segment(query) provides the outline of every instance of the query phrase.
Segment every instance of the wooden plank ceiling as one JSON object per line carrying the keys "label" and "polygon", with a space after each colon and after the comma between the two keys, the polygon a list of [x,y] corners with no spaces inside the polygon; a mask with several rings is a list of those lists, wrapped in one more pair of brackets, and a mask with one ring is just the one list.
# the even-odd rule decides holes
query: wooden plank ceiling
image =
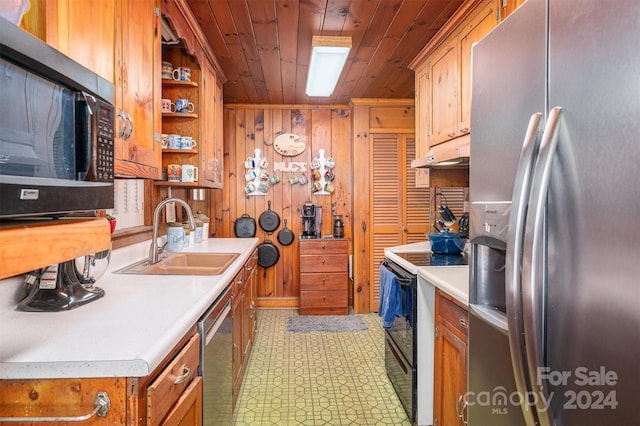
{"label": "wooden plank ceiling", "polygon": [[[460,5],[464,0],[186,0],[199,22],[228,79],[224,86],[224,103],[275,104],[347,104],[351,98],[412,98],[414,91],[414,73],[407,66]],[[313,35],[352,37],[352,49],[335,91],[331,97],[308,97],[305,93],[306,78],[310,58],[311,44]]]}

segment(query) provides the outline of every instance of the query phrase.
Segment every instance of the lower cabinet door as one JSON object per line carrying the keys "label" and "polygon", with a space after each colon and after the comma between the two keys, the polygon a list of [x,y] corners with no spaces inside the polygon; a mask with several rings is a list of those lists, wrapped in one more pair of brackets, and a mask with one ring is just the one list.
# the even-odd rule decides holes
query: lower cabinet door
{"label": "lower cabinet door", "polygon": [[202,426],[202,378],[197,376],[181,396],[176,404],[162,423],[163,426]]}

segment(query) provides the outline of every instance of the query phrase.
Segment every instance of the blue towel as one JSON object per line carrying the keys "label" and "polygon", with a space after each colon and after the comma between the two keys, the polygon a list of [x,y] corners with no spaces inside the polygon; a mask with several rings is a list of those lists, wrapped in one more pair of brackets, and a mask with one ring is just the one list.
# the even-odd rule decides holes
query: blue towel
{"label": "blue towel", "polygon": [[402,302],[401,300],[402,294],[400,286],[397,281],[394,273],[390,271],[383,265],[380,266],[380,296],[378,314],[382,319],[382,327],[385,329],[390,329],[396,315],[402,315]]}

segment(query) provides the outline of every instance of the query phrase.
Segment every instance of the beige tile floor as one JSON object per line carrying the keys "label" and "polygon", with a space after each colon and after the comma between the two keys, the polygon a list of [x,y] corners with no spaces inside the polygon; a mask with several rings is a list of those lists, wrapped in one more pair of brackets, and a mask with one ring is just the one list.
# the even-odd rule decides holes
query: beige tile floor
{"label": "beige tile floor", "polygon": [[362,315],[369,328],[367,332],[333,332],[293,333],[287,332],[287,318],[299,314],[297,309],[283,310],[258,310],[258,331],[238,401],[235,425],[411,425],[384,370],[384,340],[379,318],[376,314]]}

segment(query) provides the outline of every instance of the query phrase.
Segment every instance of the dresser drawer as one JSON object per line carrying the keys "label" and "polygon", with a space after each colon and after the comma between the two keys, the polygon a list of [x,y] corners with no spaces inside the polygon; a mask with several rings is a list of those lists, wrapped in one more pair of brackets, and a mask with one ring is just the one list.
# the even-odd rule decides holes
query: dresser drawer
{"label": "dresser drawer", "polygon": [[320,290],[324,291],[331,290],[342,290],[347,288],[347,281],[348,277],[346,272],[320,274],[316,273],[302,273],[300,276],[300,287],[301,291],[314,290]]}
{"label": "dresser drawer", "polygon": [[171,362],[147,388],[147,425],[154,425],[159,424],[166,415],[174,406],[189,386],[193,379],[197,376],[200,356],[200,337],[196,333],[188,342],[185,346]]}
{"label": "dresser drawer", "polygon": [[300,308],[312,308],[335,307],[344,307],[348,305],[347,296],[348,298],[346,287],[344,290],[334,291],[301,291],[300,304]]}
{"label": "dresser drawer", "polygon": [[442,292],[438,292],[438,298],[437,315],[444,320],[452,325],[464,334],[467,334],[468,324],[468,311],[451,300],[449,299],[448,295],[443,295]]}
{"label": "dresser drawer", "polygon": [[300,240],[300,254],[347,254],[348,243],[347,240],[333,239],[324,240],[320,239],[315,240]]}
{"label": "dresser drawer", "polygon": [[339,272],[346,272],[348,269],[348,258],[344,255],[315,255],[311,256],[305,255],[300,255],[300,273],[316,273]]}

